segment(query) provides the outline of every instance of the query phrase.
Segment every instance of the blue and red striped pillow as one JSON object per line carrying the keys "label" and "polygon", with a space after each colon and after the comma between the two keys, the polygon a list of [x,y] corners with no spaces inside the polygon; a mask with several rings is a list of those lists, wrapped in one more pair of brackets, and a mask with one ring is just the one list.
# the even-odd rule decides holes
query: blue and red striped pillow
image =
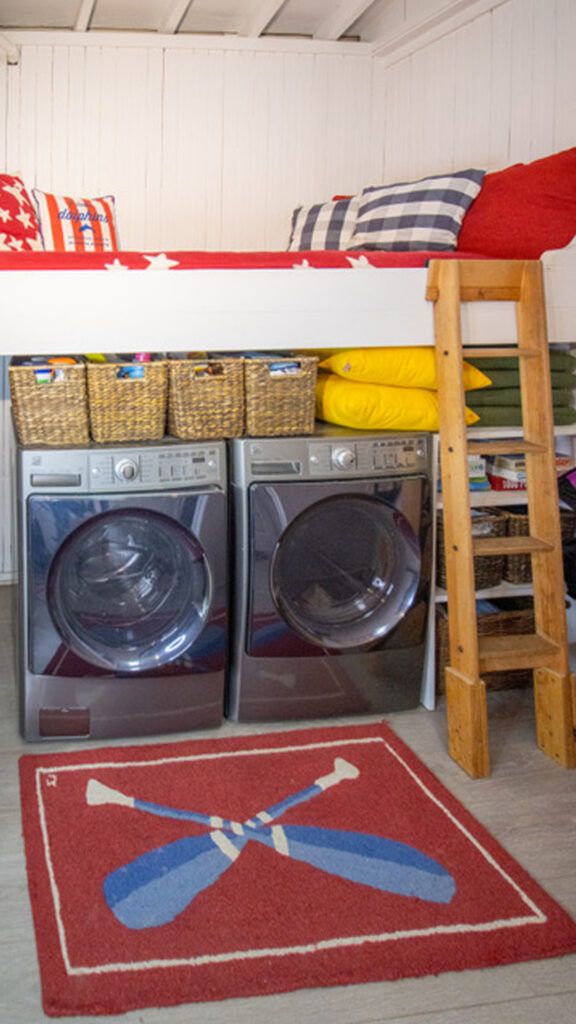
{"label": "blue and red striped pillow", "polygon": [[93,252],[115,251],[119,249],[115,209],[115,197],[110,195],[89,199],[54,195],[33,188],[32,192],[45,250],[58,251]]}

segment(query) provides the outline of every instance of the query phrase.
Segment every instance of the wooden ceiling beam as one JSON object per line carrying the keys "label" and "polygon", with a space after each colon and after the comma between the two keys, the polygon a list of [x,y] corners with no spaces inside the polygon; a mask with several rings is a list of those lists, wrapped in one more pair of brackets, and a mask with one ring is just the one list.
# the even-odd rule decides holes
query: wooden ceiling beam
{"label": "wooden ceiling beam", "polygon": [[84,32],[88,30],[90,23],[96,4],[96,0],[81,0],[77,13],[74,25],[74,30],[78,32]]}
{"label": "wooden ceiling beam", "polygon": [[263,0],[256,12],[251,19],[247,21],[246,26],[242,34],[250,38],[254,38],[259,37],[284,5],[287,0]]}
{"label": "wooden ceiling beam", "polygon": [[475,19],[493,11],[509,0],[449,0],[441,9],[418,20],[407,21],[394,33],[387,34],[381,38],[372,40],[373,52],[375,56],[386,57],[392,60],[402,59],[418,49],[433,42]]}
{"label": "wooden ceiling beam", "polygon": [[332,40],[338,40],[372,4],[373,0],[343,0],[314,33],[314,38]]}
{"label": "wooden ceiling beam", "polygon": [[164,34],[172,34],[176,33],[181,23],[192,4],[195,0],[174,0],[169,9],[165,18],[158,28],[158,32]]}

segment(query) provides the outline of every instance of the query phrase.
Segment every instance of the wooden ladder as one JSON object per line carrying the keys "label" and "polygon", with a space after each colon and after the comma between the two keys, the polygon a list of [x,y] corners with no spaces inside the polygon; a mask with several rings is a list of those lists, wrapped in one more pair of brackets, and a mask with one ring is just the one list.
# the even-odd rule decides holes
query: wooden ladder
{"label": "wooden ladder", "polygon": [[[433,302],[438,386],[440,444],[450,652],[446,676],[446,697],[450,756],[473,778],[490,775],[486,695],[482,672],[533,668],[537,741],[542,750],[566,768],[576,767],[576,677],[570,675],[567,636],[564,582],[554,438],[551,383],[542,268],[538,261],[433,260],[430,264],[426,297]],[[517,341],[512,345],[465,349],[468,357],[517,356],[519,364],[523,428],[521,438],[472,441],[467,436],[462,365],[461,302],[485,300],[516,302]],[[525,454],[529,537],[472,538],[467,455],[472,454],[521,453]],[[532,566],[535,634],[478,637],[475,600],[474,559],[476,555],[513,554],[530,553]]]}

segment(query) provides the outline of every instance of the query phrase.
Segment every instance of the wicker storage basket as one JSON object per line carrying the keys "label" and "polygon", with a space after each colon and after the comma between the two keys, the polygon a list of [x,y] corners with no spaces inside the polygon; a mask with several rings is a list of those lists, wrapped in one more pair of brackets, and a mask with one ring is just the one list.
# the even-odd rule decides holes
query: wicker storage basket
{"label": "wicker storage basket", "polygon": [[24,366],[22,357],[13,361],[9,366],[9,379],[13,418],[18,439],[21,444],[70,445],[86,444],[89,440],[88,410],[86,386],[86,369],[84,363],[64,364],[53,367],[50,379],[46,382],[40,383],[34,366]]}
{"label": "wicker storage basket", "polygon": [[[245,379],[246,433],[250,436],[267,436],[308,434],[313,433],[315,422],[315,390],[317,358],[299,356],[295,358],[246,358],[244,369]],[[296,372],[286,373],[281,372],[282,365],[297,364]]]}
{"label": "wicker storage basket", "polygon": [[225,359],[199,361],[181,359],[168,362],[168,431],[170,435],[184,439],[211,439],[237,437],[242,435],[244,427],[244,361],[240,358],[223,358]]}
{"label": "wicker storage basket", "polygon": [[[475,586],[477,590],[485,589],[496,586],[502,581],[504,566],[504,555],[487,555],[474,558]],[[506,536],[506,519],[495,511],[487,512],[483,511],[472,515],[472,536],[486,536],[495,537]],[[439,513],[437,521],[437,582],[439,586],[446,588],[446,565],[444,543],[443,516]]]}
{"label": "wicker storage basket", "polygon": [[[520,554],[516,555],[507,555],[504,560],[503,575],[505,580],[517,584],[531,583],[532,577],[531,556],[527,554]],[[522,505],[522,510],[504,509],[499,509],[501,516],[506,520],[508,536],[527,536],[529,532],[529,522],[527,510]],[[572,541],[576,534],[576,511],[569,509],[560,509],[560,516],[562,542]]]}
{"label": "wicker storage basket", "polygon": [[[530,597],[513,599],[499,599],[498,604],[502,606],[496,612],[481,613],[477,614],[478,636],[495,635],[515,635],[534,632],[534,614]],[[445,692],[445,669],[449,662],[449,642],[448,613],[445,605],[438,605],[436,611],[436,688],[439,693]],[[488,689],[502,689],[532,685],[532,669],[523,669],[510,671],[485,673],[482,677]]]}
{"label": "wicker storage basket", "polygon": [[[101,443],[112,442],[150,440],[161,440],[165,433],[168,385],[166,361],[152,361],[145,363],[88,363],[87,368],[87,381],[90,427],[93,440]],[[139,375],[130,377],[131,372]]]}

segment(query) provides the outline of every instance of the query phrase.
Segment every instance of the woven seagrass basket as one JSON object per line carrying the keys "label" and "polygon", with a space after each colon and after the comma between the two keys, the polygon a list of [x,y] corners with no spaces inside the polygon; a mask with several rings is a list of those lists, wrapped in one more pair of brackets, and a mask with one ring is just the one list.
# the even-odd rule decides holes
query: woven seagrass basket
{"label": "woven seagrass basket", "polygon": [[[294,358],[246,358],[244,369],[245,379],[245,396],[246,434],[250,436],[269,436],[307,434],[313,433],[315,424],[315,387],[318,358],[298,356]],[[289,364],[296,364],[295,372],[282,372],[283,364],[287,369]]]}
{"label": "woven seagrass basket", "polygon": [[[492,613],[481,613],[477,615],[478,636],[515,635],[534,632],[534,616],[531,598],[501,599],[502,608]],[[436,688],[439,693],[445,693],[445,669],[449,662],[449,640],[448,613],[445,605],[438,605],[436,611]],[[503,689],[528,686],[532,684],[532,670],[523,669],[509,671],[485,673],[482,677],[488,689]]]}
{"label": "woven seagrass basket", "polygon": [[87,368],[87,383],[90,429],[93,440],[101,443],[126,441],[161,440],[165,434],[168,386],[167,367],[166,361],[151,361],[146,363],[88,363]]}
{"label": "woven seagrass basket", "polygon": [[[520,554],[516,555],[507,555],[504,560],[503,575],[504,579],[515,584],[531,583],[532,577],[531,556],[527,554]],[[529,522],[527,510],[516,510],[499,508],[499,512],[506,521],[506,531],[508,536],[527,536],[529,532]],[[563,542],[571,541],[576,535],[576,511],[569,509],[560,509],[561,538]]]}
{"label": "woven seagrass basket", "polygon": [[[475,586],[477,590],[485,589],[496,586],[502,581],[504,566],[504,555],[484,555],[474,558],[474,568]],[[506,535],[506,519],[495,511],[486,512],[482,511],[472,516],[472,537],[479,536],[500,537]],[[437,582],[439,586],[446,588],[446,563],[444,542],[443,516],[440,512],[437,519]]]}
{"label": "woven seagrass basket", "polygon": [[17,436],[21,445],[42,444],[54,446],[86,444],[89,440],[88,408],[86,386],[86,369],[84,363],[64,364],[53,368],[48,381],[39,384],[35,366],[23,366],[21,358],[12,362],[8,369],[13,418]]}
{"label": "woven seagrass basket", "polygon": [[212,439],[238,437],[244,433],[244,360],[240,358],[225,358],[216,360],[197,361],[183,359],[168,361],[168,431],[170,435],[184,439]]}

